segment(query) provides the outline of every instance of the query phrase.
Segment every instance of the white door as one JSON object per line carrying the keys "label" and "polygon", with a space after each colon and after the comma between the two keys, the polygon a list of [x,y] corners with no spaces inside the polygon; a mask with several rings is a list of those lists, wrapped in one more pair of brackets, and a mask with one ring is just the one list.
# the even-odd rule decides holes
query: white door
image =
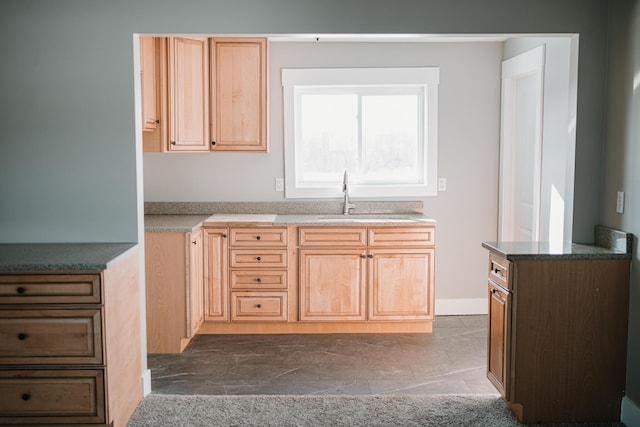
{"label": "white door", "polygon": [[544,45],[502,62],[502,112],[501,135],[500,186],[499,241],[538,241],[540,224],[540,204],[542,140],[543,79],[544,69]]}

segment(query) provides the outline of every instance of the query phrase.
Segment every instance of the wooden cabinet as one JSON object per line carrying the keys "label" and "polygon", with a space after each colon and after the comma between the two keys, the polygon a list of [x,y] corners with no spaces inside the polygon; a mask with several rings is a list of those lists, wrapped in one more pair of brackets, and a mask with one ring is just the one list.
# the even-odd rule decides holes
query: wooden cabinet
{"label": "wooden cabinet", "polygon": [[145,249],[146,253],[145,266],[146,275],[147,329],[147,349],[149,353],[181,353],[204,320],[204,253],[202,231],[198,229],[189,233],[177,232],[172,233],[156,232],[145,232]]}
{"label": "wooden cabinet", "polygon": [[300,319],[312,321],[347,321],[432,320],[434,300],[435,227],[330,227],[300,227]]}
{"label": "wooden cabinet", "polygon": [[143,148],[145,152],[207,152],[211,151],[268,152],[267,120],[268,72],[268,39],[262,38],[140,37],[143,129]]}
{"label": "wooden cabinet", "polygon": [[138,269],[138,254],[134,251],[110,265],[105,271],[85,272],[0,272],[0,425],[65,425],[84,424],[124,427],[142,398],[140,346],[140,311]]}
{"label": "wooden cabinet", "polygon": [[225,321],[229,320],[228,296],[229,292],[228,281],[228,238],[229,230],[225,227],[218,228],[204,228],[204,239],[203,239],[206,264],[205,273],[205,304],[204,317],[206,321]]}
{"label": "wooden cabinet", "polygon": [[209,151],[209,128],[208,124],[209,116],[209,59],[208,38],[169,37],[168,42],[168,84],[169,140],[168,151]]}
{"label": "wooden cabinet", "polygon": [[141,100],[143,135],[143,152],[161,152],[166,145],[167,137],[167,63],[166,38],[142,36],[140,40],[140,63],[141,85]]}
{"label": "wooden cabinet", "polygon": [[624,395],[627,329],[627,313],[630,275],[630,260],[588,256],[569,258],[558,256],[504,258],[498,253],[491,252],[489,257],[488,284],[489,307],[487,376],[500,392],[520,421],[526,423],[602,422],[619,420],[621,400]]}
{"label": "wooden cabinet", "polygon": [[286,227],[250,227],[231,227],[230,232],[229,267],[229,275],[231,279],[231,321],[288,321],[288,288],[287,277],[288,255],[288,233]]}
{"label": "wooden cabinet", "polygon": [[235,151],[264,152],[268,150],[267,133],[268,44],[266,38],[210,38],[211,101],[210,132],[212,140],[211,147],[212,151]]}

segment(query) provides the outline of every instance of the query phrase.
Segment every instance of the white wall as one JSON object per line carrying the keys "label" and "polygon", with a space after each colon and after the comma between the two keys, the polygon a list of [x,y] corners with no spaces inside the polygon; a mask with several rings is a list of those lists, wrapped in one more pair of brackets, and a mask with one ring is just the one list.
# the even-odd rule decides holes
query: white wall
{"label": "white wall", "polygon": [[[439,105],[439,176],[447,178],[448,188],[438,196],[423,199],[426,213],[438,221],[436,277],[438,299],[476,299],[476,310],[486,311],[486,290],[483,278],[486,274],[486,252],[480,249],[480,241],[496,239],[496,222],[500,105],[500,66],[502,55],[502,43],[377,43],[277,42],[270,45],[270,154],[144,154],[146,201],[283,201],[283,193],[274,192],[274,178],[284,175],[282,95],[280,72],[281,68],[333,67],[440,66]],[[471,213],[474,221],[468,220]]]}
{"label": "white wall", "polygon": [[[577,37],[516,37],[508,39],[504,45],[504,60],[508,59],[539,46],[545,46],[544,90],[543,94],[544,112],[543,111],[541,195],[540,240],[546,241],[555,240],[550,237],[550,230],[563,230],[563,236],[561,240],[572,241],[573,206],[576,136],[575,122],[576,118],[577,64]],[[583,243],[593,243],[592,237]]]}

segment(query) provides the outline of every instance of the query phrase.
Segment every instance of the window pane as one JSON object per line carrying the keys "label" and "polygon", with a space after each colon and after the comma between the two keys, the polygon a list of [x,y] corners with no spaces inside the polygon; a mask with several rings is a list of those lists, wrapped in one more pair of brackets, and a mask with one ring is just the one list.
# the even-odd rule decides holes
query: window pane
{"label": "window pane", "polygon": [[363,96],[362,101],[362,153],[361,168],[363,174],[361,182],[380,184],[401,183],[417,184],[424,182],[422,146],[421,142],[419,95],[395,95]]}
{"label": "window pane", "polygon": [[337,182],[341,180],[342,174],[345,169],[355,169],[357,156],[358,108],[358,100],[355,94],[306,94],[302,93],[298,95],[299,109],[299,126],[296,130],[297,139],[300,143],[298,147],[298,173],[299,183],[318,183]]}

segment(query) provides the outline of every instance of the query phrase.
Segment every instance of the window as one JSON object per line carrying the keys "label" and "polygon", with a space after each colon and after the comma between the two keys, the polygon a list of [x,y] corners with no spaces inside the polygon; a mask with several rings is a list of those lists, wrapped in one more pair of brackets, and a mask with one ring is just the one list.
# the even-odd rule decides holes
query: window
{"label": "window", "polygon": [[349,172],[350,194],[355,197],[430,196],[437,194],[437,87],[439,75],[438,68],[367,68],[363,69],[283,69],[285,144],[286,198],[341,197],[344,170]]}

